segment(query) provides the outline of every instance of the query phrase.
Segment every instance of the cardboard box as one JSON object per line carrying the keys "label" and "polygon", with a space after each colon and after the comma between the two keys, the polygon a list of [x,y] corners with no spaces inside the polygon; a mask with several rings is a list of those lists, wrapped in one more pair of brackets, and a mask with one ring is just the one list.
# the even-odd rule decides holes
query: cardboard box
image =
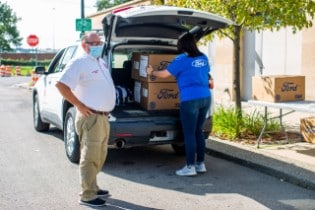
{"label": "cardboard box", "polygon": [[315,117],[308,117],[306,118],[302,118],[300,121],[300,131],[305,141],[309,142],[310,143],[315,143]]}
{"label": "cardboard box", "polygon": [[141,82],[141,99],[140,106],[148,110],[162,110],[179,109],[180,102],[179,99],[179,91],[177,85],[177,83],[155,83]]}
{"label": "cardboard box", "polygon": [[131,77],[136,80],[140,80],[139,72],[140,66],[140,53],[133,53],[132,56],[131,60],[132,62],[132,66]]}
{"label": "cardboard box", "polygon": [[295,101],[305,100],[305,76],[278,75],[273,76],[268,76],[252,77],[252,99],[257,100],[274,102]]}
{"label": "cardboard box", "polygon": [[132,78],[138,80],[145,82],[176,82],[176,78],[172,76],[167,78],[159,78],[152,76],[148,76],[146,72],[147,67],[149,64],[152,65],[153,69],[157,71],[166,69],[169,63],[174,59],[176,55],[172,54],[138,54],[137,56],[136,52],[132,59],[133,66],[132,71]]}

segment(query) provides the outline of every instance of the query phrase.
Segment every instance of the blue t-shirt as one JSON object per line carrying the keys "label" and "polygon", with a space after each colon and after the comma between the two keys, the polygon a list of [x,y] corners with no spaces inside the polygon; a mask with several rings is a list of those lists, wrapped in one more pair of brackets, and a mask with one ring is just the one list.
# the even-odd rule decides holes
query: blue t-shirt
{"label": "blue t-shirt", "polygon": [[208,59],[206,55],[202,55],[194,58],[190,57],[183,53],[174,58],[174,60],[168,65],[167,70],[176,78],[180,94],[180,102],[186,101],[203,98],[210,96],[209,84],[208,77],[210,70]]}

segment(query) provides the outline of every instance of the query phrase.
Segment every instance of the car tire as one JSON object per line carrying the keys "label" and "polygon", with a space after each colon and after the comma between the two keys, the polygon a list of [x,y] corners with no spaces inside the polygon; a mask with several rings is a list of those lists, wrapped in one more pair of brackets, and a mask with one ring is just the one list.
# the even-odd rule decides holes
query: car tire
{"label": "car tire", "polygon": [[33,103],[33,123],[35,130],[41,132],[48,131],[50,126],[49,123],[44,123],[41,118],[39,107],[38,95],[35,95]]}
{"label": "car tire", "polygon": [[174,151],[177,155],[181,155],[182,156],[186,154],[185,149],[185,144],[172,144],[172,147]]}
{"label": "car tire", "polygon": [[64,123],[64,141],[66,154],[69,160],[73,163],[78,163],[80,159],[80,145],[78,136],[75,129],[75,121],[76,111],[74,107],[72,107],[67,111]]}

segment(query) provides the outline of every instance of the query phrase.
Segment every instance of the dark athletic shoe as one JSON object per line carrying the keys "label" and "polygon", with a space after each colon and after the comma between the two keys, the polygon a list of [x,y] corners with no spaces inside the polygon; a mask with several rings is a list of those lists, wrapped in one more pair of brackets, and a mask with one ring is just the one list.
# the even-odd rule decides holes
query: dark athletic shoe
{"label": "dark athletic shoe", "polygon": [[105,198],[110,197],[109,191],[105,190],[99,189],[96,194],[98,194],[96,195],[100,198]]}
{"label": "dark athletic shoe", "polygon": [[106,205],[106,201],[103,200],[99,198],[94,199],[89,201],[84,201],[80,200],[80,204],[90,206],[97,207],[104,206]]}

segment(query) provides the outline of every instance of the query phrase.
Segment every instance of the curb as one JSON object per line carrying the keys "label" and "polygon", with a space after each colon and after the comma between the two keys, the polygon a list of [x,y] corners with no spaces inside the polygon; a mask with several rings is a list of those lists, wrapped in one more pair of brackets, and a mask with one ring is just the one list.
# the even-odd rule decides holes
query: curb
{"label": "curb", "polygon": [[280,179],[280,181],[285,181],[302,187],[311,190],[315,190],[315,171],[310,170],[307,164],[299,162],[295,160],[290,160],[290,158],[285,158],[272,154],[267,151],[242,145],[224,140],[220,140],[210,137],[206,142],[206,150],[207,154],[213,156],[228,160],[253,169]]}

